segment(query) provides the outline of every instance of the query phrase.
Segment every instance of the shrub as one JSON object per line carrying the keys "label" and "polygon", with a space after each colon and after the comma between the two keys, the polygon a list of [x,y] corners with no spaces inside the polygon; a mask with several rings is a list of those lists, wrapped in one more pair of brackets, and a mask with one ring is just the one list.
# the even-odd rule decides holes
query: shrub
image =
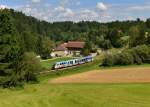
{"label": "shrub", "polygon": [[128,52],[123,52],[119,54],[117,54],[119,55],[114,58],[115,62],[114,64],[119,65],[129,65],[134,63],[134,60],[132,55]]}
{"label": "shrub", "polygon": [[135,50],[133,49],[129,51],[132,55],[134,60],[134,63],[139,65],[142,64],[142,60]]}
{"label": "shrub", "polygon": [[42,68],[40,64],[40,60],[37,58],[35,54],[31,52],[28,52],[24,54],[23,57],[22,62],[21,62],[23,67],[22,70],[22,71],[24,74],[24,80],[28,82],[31,81],[37,81],[36,74],[41,71]]}
{"label": "shrub", "polygon": [[140,45],[142,46],[138,46],[134,48],[126,50],[121,53],[114,55],[106,55],[103,61],[102,65],[105,66],[121,65],[125,65],[138,64],[146,63],[150,63],[150,47],[149,47],[145,45]]}
{"label": "shrub", "polygon": [[136,53],[141,59],[143,63],[150,63],[150,47],[149,47],[145,45],[140,45],[142,46],[136,46],[138,47],[134,48],[134,50]]}
{"label": "shrub", "polygon": [[114,60],[113,55],[108,54],[106,55],[105,56],[105,57],[103,61],[102,66],[113,66],[114,64]]}

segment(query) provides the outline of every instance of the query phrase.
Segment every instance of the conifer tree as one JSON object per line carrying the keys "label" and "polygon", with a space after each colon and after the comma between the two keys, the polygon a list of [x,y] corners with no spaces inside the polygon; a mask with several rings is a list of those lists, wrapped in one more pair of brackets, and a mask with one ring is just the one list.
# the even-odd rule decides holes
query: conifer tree
{"label": "conifer tree", "polygon": [[0,15],[0,84],[4,86],[9,86],[16,85],[19,78],[20,72],[18,72],[20,68],[19,69],[18,63],[19,65],[19,61],[21,54],[22,54],[21,49],[19,45],[19,38],[15,35],[17,35],[15,32],[15,28],[13,26],[11,18],[7,10],[1,10]]}

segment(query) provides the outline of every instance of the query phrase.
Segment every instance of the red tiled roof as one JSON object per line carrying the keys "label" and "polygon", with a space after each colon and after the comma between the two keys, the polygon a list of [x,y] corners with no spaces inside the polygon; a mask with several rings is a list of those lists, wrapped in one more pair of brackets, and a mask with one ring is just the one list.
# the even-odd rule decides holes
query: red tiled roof
{"label": "red tiled roof", "polygon": [[61,44],[55,48],[55,51],[64,51],[68,49],[66,48],[80,48],[80,49],[84,48],[85,42],[75,41],[68,41],[70,42]]}
{"label": "red tiled roof", "polygon": [[85,42],[73,41],[69,41],[67,44],[67,48],[84,48]]}
{"label": "red tiled roof", "polygon": [[61,44],[54,49],[57,51],[63,51],[67,50],[66,45],[67,47],[67,43],[62,43],[64,44]]}

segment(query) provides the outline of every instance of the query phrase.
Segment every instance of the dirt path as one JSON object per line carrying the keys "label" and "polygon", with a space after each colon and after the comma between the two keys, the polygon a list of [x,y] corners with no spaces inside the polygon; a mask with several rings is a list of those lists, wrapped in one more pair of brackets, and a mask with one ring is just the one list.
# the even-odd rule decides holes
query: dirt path
{"label": "dirt path", "polygon": [[150,67],[146,67],[144,68],[132,68],[116,69],[102,70],[98,70],[87,72],[82,73],[69,76],[62,77],[51,80],[50,79],[50,83],[146,83],[150,82]]}

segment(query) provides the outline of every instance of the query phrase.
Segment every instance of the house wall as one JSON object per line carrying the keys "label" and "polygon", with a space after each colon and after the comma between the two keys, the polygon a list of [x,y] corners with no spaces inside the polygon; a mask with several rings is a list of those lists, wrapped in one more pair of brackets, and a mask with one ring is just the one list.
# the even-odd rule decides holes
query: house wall
{"label": "house wall", "polygon": [[76,50],[68,50],[69,52],[69,54],[73,56],[73,55],[77,56],[81,55],[81,50],[80,50],[74,49]]}
{"label": "house wall", "polygon": [[68,55],[68,51],[56,51],[52,53],[56,54],[54,55],[60,57],[67,56]]}

